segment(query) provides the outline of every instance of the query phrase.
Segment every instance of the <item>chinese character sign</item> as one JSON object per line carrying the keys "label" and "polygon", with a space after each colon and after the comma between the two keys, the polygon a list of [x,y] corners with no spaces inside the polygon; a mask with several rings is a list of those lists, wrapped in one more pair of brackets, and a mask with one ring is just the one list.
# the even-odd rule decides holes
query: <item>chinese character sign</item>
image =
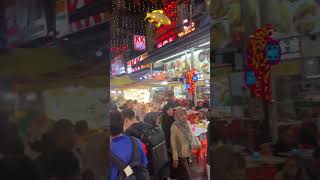
{"label": "chinese character sign", "polygon": [[247,68],[245,72],[245,77],[246,85],[249,87],[256,97],[265,101],[271,103],[272,99],[271,87],[270,79],[271,81],[271,66],[280,63],[281,55],[281,48],[278,41],[273,39],[272,38],[273,29],[271,25],[268,25],[260,29],[256,30],[255,34],[251,35],[249,39],[248,50],[248,61]]}
{"label": "chinese character sign", "polygon": [[146,49],[146,38],[145,36],[135,35],[133,37],[134,46],[134,50],[139,51],[145,51]]}

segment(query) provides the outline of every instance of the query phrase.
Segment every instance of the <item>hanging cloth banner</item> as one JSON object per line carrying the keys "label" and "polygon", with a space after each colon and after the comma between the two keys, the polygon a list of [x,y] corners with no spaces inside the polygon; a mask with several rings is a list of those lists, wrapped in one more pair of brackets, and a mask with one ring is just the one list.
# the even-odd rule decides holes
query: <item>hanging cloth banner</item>
{"label": "hanging cloth banner", "polygon": [[272,102],[271,81],[271,66],[280,63],[281,57],[281,48],[278,40],[274,40],[272,37],[273,29],[271,25],[267,25],[260,29],[256,30],[255,34],[254,34],[249,37],[248,48],[248,60],[247,67],[244,73],[246,85],[249,87],[254,94],[256,98],[261,99],[266,102],[271,103]]}

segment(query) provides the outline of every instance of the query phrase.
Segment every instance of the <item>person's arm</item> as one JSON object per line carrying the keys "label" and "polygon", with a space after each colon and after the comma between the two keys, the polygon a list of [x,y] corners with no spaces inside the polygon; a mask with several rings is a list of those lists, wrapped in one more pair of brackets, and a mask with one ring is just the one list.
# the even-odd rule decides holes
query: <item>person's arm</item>
{"label": "person's arm", "polygon": [[140,158],[142,163],[146,168],[148,164],[148,158],[147,160],[146,154],[143,147],[144,144],[139,140],[138,141],[139,148]]}
{"label": "person's arm", "polygon": [[178,161],[178,156],[177,143],[178,137],[177,132],[177,128],[174,124],[171,128],[171,134],[170,138],[172,151],[173,161]]}

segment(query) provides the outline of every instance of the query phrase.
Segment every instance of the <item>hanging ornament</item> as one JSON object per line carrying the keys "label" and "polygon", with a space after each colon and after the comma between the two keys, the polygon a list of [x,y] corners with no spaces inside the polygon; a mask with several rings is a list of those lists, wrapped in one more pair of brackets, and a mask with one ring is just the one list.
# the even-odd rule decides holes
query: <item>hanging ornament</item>
{"label": "hanging ornament", "polygon": [[163,14],[163,10],[155,10],[150,13],[148,12],[146,16],[145,20],[149,19],[148,22],[151,23],[156,23],[156,25],[154,25],[158,28],[162,25],[171,25],[171,21],[167,16]]}

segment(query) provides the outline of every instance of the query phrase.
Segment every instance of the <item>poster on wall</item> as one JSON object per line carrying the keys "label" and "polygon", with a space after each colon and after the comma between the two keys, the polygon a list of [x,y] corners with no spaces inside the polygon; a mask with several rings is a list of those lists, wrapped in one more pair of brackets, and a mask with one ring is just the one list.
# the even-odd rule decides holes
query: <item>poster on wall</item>
{"label": "poster on wall", "polygon": [[66,5],[66,0],[60,0],[56,1],[56,35],[58,38],[68,34],[69,33],[68,26],[68,19]]}
{"label": "poster on wall", "polygon": [[265,24],[272,24],[278,34],[274,34],[280,36],[289,36],[303,34],[311,33],[320,32],[320,5],[319,0],[305,0],[301,1],[285,0],[281,1],[277,0],[269,0],[267,1],[261,1],[261,6],[263,7],[261,12],[262,16],[262,22]]}
{"label": "poster on wall", "polygon": [[[225,1],[227,0],[212,0],[213,9],[211,9],[213,21],[215,22],[211,31],[212,33],[212,41],[216,48],[223,48],[227,47],[231,45],[234,47],[238,47],[243,45],[244,23],[241,14],[241,0]],[[248,23],[251,28],[255,29],[256,25],[256,0],[248,0],[248,8],[247,12],[249,17]]]}
{"label": "poster on wall", "polygon": [[133,38],[134,46],[134,50],[137,51],[145,51],[146,49],[146,37],[144,36],[138,35],[134,35]]}
{"label": "poster on wall", "polygon": [[111,62],[111,71],[113,76],[119,75],[125,73],[124,60],[124,59],[123,55],[118,55],[118,56],[112,59]]}
{"label": "poster on wall", "polygon": [[14,47],[19,44],[39,38],[46,36],[48,32],[47,31],[46,16],[44,10],[44,4],[42,0],[4,0],[4,15],[5,19],[8,44],[9,47]]}

